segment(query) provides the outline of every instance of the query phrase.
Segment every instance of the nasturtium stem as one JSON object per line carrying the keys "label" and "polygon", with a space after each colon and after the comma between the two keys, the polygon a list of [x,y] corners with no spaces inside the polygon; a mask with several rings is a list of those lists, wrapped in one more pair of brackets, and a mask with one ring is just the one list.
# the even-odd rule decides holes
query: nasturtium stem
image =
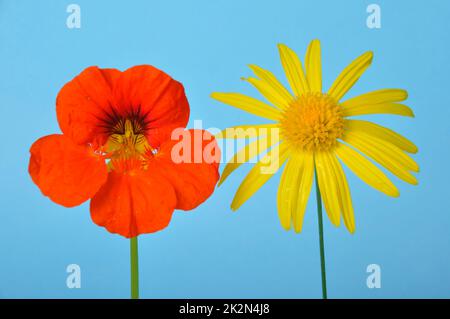
{"label": "nasturtium stem", "polygon": [[139,277],[138,256],[138,241],[137,237],[135,237],[130,239],[130,256],[131,278],[131,299],[139,299]]}
{"label": "nasturtium stem", "polygon": [[320,244],[320,252],[321,266],[322,288],[322,295],[323,299],[327,299],[326,273],[325,259],[324,242],[323,228],[322,207],[321,194],[320,192],[316,167],[315,169],[315,173],[316,195],[317,204],[318,220],[319,236]]}

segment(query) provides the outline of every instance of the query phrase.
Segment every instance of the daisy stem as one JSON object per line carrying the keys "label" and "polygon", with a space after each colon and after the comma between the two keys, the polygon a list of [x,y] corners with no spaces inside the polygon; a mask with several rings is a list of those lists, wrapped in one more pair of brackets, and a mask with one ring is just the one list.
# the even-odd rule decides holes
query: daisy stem
{"label": "daisy stem", "polygon": [[131,299],[139,299],[139,279],[138,258],[138,241],[137,237],[132,237],[134,238],[130,238],[130,257],[131,279]]}
{"label": "daisy stem", "polygon": [[319,233],[320,247],[321,270],[322,284],[322,295],[323,299],[327,299],[326,273],[325,258],[324,244],[323,225],[322,210],[322,206],[321,195],[318,183],[317,172],[315,168],[316,193],[318,220]]}

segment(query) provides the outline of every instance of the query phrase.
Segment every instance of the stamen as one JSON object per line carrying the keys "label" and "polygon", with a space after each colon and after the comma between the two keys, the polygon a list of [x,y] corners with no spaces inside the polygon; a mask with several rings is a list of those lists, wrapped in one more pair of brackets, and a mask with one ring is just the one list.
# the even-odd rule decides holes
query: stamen
{"label": "stamen", "polygon": [[113,133],[109,137],[107,141],[107,151],[113,153],[112,158],[139,158],[145,151],[148,144],[147,139],[143,133],[142,128],[136,120],[132,119],[120,119],[113,128]]}

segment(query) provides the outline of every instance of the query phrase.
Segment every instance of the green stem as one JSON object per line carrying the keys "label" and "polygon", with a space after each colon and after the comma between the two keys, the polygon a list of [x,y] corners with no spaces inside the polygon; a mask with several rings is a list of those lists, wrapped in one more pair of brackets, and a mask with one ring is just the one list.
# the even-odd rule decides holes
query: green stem
{"label": "green stem", "polygon": [[139,279],[138,258],[138,241],[137,237],[135,237],[130,239],[130,256],[131,278],[131,299],[139,299]]}
{"label": "green stem", "polygon": [[317,170],[315,168],[315,175],[316,193],[318,220],[319,233],[320,247],[321,270],[322,284],[322,295],[323,299],[327,299],[326,273],[325,261],[324,240],[323,229],[322,206],[321,196],[319,187],[318,182],[317,174]]}

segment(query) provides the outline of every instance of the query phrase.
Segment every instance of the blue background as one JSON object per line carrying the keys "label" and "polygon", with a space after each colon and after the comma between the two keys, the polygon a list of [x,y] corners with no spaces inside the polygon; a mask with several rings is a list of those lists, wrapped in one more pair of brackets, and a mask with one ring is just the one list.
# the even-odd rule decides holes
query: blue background
{"label": "blue background", "polygon": [[[279,60],[276,43],[286,43],[303,57],[309,40],[316,38],[322,40],[324,87],[329,87],[336,76],[352,59],[368,49],[375,52],[374,63],[348,96],[386,87],[402,87],[410,92],[408,103],[415,111],[416,119],[372,115],[370,119],[389,126],[413,140],[421,150],[415,158],[420,165],[419,186],[410,186],[394,178],[402,197],[393,200],[372,189],[349,173],[357,225],[356,234],[350,235],[344,227],[336,228],[325,218],[325,235],[329,296],[335,298],[450,297],[450,221],[448,180],[450,94],[448,77],[450,1],[376,1],[382,8],[382,29],[376,30],[366,28],[366,8],[370,1],[121,1],[76,1],[81,7],[81,29],[68,29],[66,8],[70,1],[4,1],[0,3],[1,180],[0,190],[0,297],[125,298],[129,296],[129,242],[123,238],[109,233],[91,222],[88,203],[72,209],[62,208],[41,195],[27,173],[30,146],[38,137],[59,131],[55,113],[55,98],[62,85],[90,65],[123,69],[138,64],[154,64],[184,84],[191,107],[191,121],[202,118],[205,127],[220,127],[261,122],[258,118],[209,99],[211,91],[236,91],[258,97],[257,92],[239,78],[251,74],[246,64],[255,63],[271,70],[286,83]],[[147,298],[315,298],[321,297],[317,221],[314,196],[308,205],[303,233],[282,231],[276,212],[276,191],[280,174],[273,178],[235,214],[228,207],[240,181],[251,166],[246,165],[235,174],[203,205],[191,213],[176,212],[169,227],[161,232],[140,237],[141,296]],[[82,289],[67,289],[66,284],[66,266],[73,263],[80,265],[82,273]],[[382,272],[382,289],[368,289],[366,267],[373,263],[380,264]]]}

